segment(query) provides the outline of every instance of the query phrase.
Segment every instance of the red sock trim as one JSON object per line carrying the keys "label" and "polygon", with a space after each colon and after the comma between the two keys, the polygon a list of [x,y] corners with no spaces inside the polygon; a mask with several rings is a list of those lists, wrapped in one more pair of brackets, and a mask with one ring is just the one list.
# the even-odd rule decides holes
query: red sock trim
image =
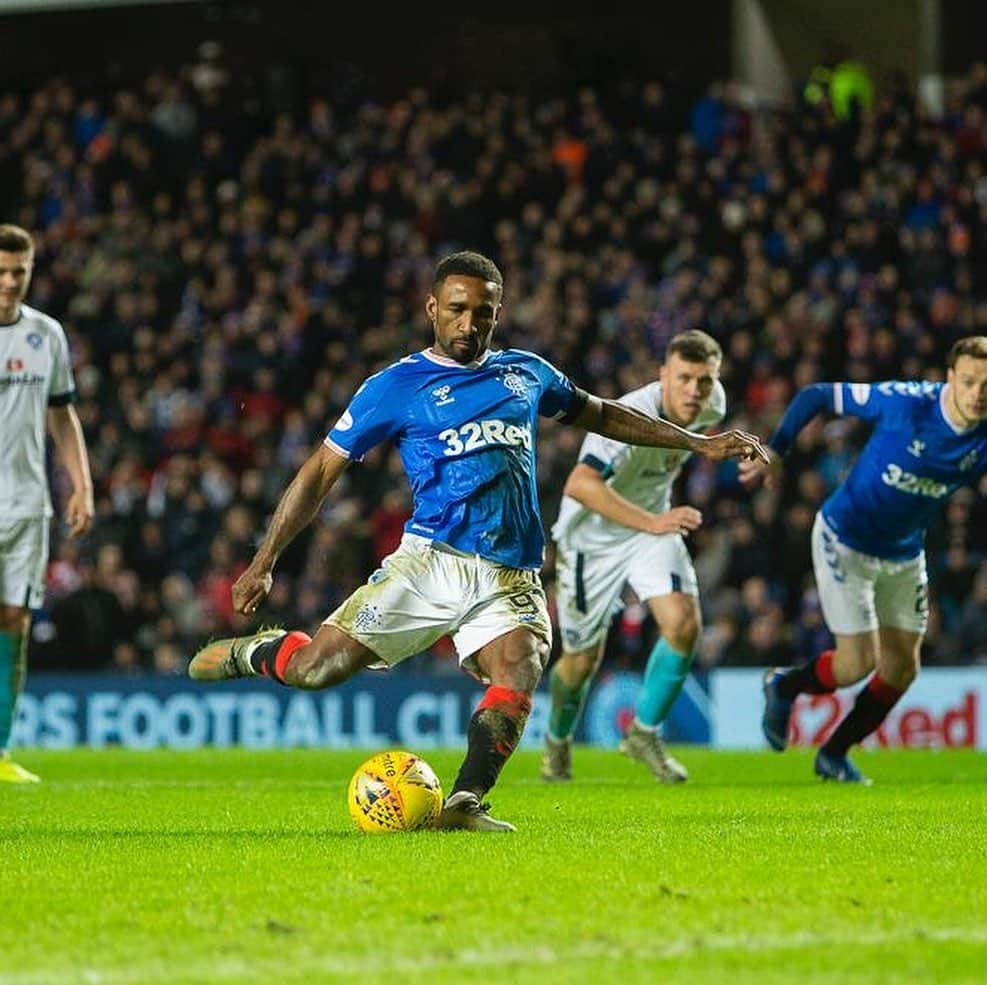
{"label": "red sock trim", "polygon": [[876,672],[872,677],[867,686],[868,690],[877,701],[889,709],[895,705],[905,692],[901,689],[895,687],[882,680]]}
{"label": "red sock trim", "polygon": [[299,631],[293,631],[288,633],[280,645],[276,655],[274,668],[276,679],[283,681],[286,668],[291,657],[297,649],[311,641],[311,637],[306,633]]}
{"label": "red sock trim", "polygon": [[814,672],[820,684],[828,689],[835,690],[837,685],[833,671],[833,662],[835,655],[835,650],[830,649],[822,652],[818,657],[815,663]]}
{"label": "red sock trim", "polygon": [[483,698],[477,707],[477,711],[487,708],[496,708],[507,714],[522,714],[526,715],[530,712],[532,705],[531,695],[526,692],[517,691],[501,686],[492,686],[486,690]]}

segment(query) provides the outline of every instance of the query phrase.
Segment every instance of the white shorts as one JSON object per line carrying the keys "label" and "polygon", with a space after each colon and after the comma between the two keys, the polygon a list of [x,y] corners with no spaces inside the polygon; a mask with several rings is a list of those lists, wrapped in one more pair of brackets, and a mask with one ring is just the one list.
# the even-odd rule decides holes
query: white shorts
{"label": "white shorts", "polygon": [[859,552],[843,544],[819,512],[816,516],[811,536],[813,564],[819,597],[826,624],[832,633],[843,635],[859,634],[887,626],[924,635],[928,620],[928,579],[924,552],[915,558],[904,561],[890,561]]}
{"label": "white shorts", "polygon": [[37,609],[43,604],[45,588],[45,577],[49,548],[49,521],[47,517],[21,519],[0,523],[0,603],[10,606]]}
{"label": "white shorts", "polygon": [[398,547],[374,574],[325,620],[379,655],[378,669],[391,666],[426,650],[443,636],[451,633],[461,667],[482,678],[472,656],[482,647],[515,628],[526,628],[546,644],[545,659],[551,646],[551,626],[545,595],[537,572],[509,567],[472,555],[467,555],[439,543],[405,532]]}
{"label": "white shorts", "polygon": [[558,543],[556,563],[557,579],[557,613],[564,649],[568,652],[577,652],[595,647],[607,633],[613,617],[623,606],[622,596],[625,585],[630,585],[640,601],[677,592],[698,597],[698,585],[691,558],[683,538],[677,534],[655,535],[640,533],[610,548],[581,551],[572,543]]}

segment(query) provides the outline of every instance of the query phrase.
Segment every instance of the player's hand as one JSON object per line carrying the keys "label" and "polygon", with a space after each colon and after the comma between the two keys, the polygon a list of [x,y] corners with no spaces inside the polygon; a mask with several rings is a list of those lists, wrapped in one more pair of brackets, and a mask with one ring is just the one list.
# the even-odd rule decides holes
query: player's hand
{"label": "player's hand", "polygon": [[65,519],[68,525],[69,536],[76,539],[91,528],[95,510],[92,490],[74,490],[68,500],[65,513]]}
{"label": "player's hand", "polygon": [[684,506],[674,508],[664,513],[656,515],[654,527],[651,532],[657,535],[670,534],[688,535],[688,533],[697,529],[702,525],[703,519],[700,511],[691,507]]}
{"label": "player's hand", "polygon": [[695,450],[700,454],[714,461],[722,461],[727,459],[760,460],[767,464],[769,458],[758,437],[750,433],[736,429],[732,429],[724,432],[710,435],[703,438]]}
{"label": "player's hand", "polygon": [[260,563],[255,559],[237,580],[232,587],[232,598],[235,611],[248,616],[253,615],[269,593],[273,584],[273,573],[270,566]]}
{"label": "player's hand", "polygon": [[742,486],[747,489],[754,489],[762,480],[766,488],[772,490],[778,488],[781,482],[782,472],[782,460],[776,453],[768,448],[768,462],[757,460],[740,462],[738,467],[739,471],[739,480]]}

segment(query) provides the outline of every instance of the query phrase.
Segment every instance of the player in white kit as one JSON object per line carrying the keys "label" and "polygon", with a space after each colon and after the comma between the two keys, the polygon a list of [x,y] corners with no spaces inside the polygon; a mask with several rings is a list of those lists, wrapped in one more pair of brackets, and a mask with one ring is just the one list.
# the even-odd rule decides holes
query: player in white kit
{"label": "player in white kit", "polygon": [[16,225],[0,225],[0,782],[25,783],[38,782],[38,777],[10,759],[9,746],[18,697],[23,685],[32,609],[42,605],[48,552],[49,522],[53,513],[46,472],[46,431],[51,431],[57,457],[70,476],[73,490],[65,509],[70,535],[79,536],[89,528],[94,512],[92,484],[83,432],[72,402],[75,392],[66,337],[60,323],[23,303],[33,274],[34,244],[29,233]]}
{"label": "player in white kit", "polygon": [[[557,609],[562,642],[562,654],[548,675],[552,705],[541,774],[546,781],[570,779],[572,736],[592,680],[602,661],[610,622],[621,607],[626,585],[648,606],[662,633],[650,654],[634,720],[621,744],[621,752],[645,764],[660,782],[683,782],[688,775],[684,767],[665,752],[659,733],[691,666],[701,625],[697,580],[683,537],[703,523],[699,510],[686,506],[671,508],[671,488],[690,452],[637,446],[589,433],[566,484],[558,518],[551,532],[557,546]],[[719,344],[705,332],[691,329],[670,339],[659,380],[626,394],[618,401],[653,418],[661,417],[689,430],[700,431],[721,421],[726,411],[725,391],[718,378],[722,354]]]}

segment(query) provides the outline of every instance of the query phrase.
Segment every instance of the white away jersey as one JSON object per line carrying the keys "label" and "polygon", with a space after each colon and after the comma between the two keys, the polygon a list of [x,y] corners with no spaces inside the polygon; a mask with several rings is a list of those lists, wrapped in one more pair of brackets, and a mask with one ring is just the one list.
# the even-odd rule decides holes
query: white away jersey
{"label": "white away jersey", "polygon": [[46,413],[48,406],[69,403],[74,397],[75,387],[70,363],[67,339],[60,323],[41,312],[22,303],[18,319],[12,323],[0,324],[0,520],[32,518],[53,515],[46,474]]}
{"label": "white away jersey", "polygon": [[[690,452],[682,450],[631,445],[590,432],[580,448],[579,461],[596,468],[614,491],[633,503],[651,512],[664,512],[670,508],[672,486]],[[578,545],[582,549],[611,547],[635,536],[638,532],[608,519],[584,506],[572,497],[563,496],[558,518],[552,529],[554,540]],[[661,417],[661,383],[656,381],[623,395],[618,401],[655,418]],[[722,384],[716,380],[707,405],[688,430],[701,431],[721,421],[726,414],[726,396]]]}

